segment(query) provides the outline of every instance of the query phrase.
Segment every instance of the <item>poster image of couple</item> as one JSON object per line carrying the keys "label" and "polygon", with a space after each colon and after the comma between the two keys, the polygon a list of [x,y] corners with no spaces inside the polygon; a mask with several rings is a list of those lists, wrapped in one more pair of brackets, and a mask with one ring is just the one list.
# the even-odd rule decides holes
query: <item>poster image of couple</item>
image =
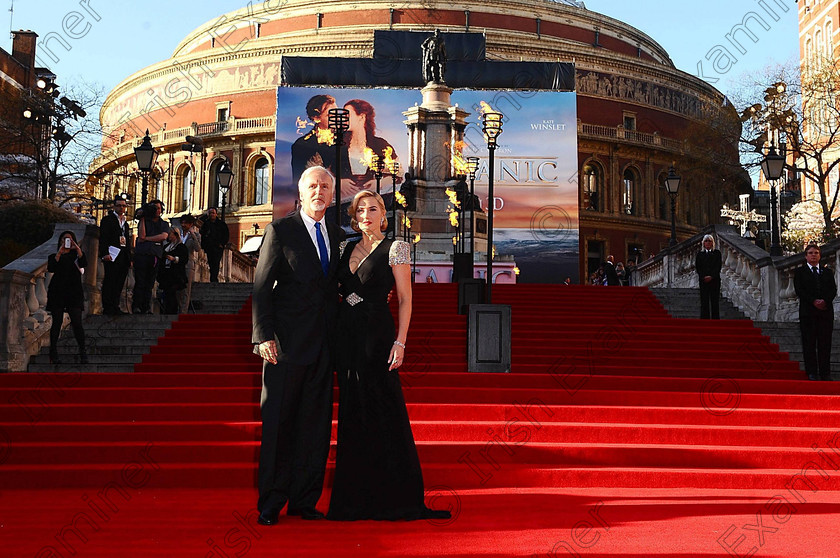
{"label": "poster image of couple", "polygon": [[[374,159],[378,158],[384,165],[384,174],[389,176],[392,163],[399,161],[394,147],[385,139],[377,135],[375,108],[368,102],[361,99],[350,99],[342,105],[349,113],[348,130],[344,135],[341,157],[341,198],[344,203],[361,190],[375,190]],[[335,137],[329,126],[329,111],[338,107],[334,95],[323,93],[311,97],[306,104],[306,119],[297,117],[297,127],[304,133],[292,143],[290,151],[291,157],[292,185],[296,185],[305,168],[317,165],[323,166],[336,175],[336,156]],[[381,182],[381,193],[389,192],[392,188],[392,180],[384,178]]]}

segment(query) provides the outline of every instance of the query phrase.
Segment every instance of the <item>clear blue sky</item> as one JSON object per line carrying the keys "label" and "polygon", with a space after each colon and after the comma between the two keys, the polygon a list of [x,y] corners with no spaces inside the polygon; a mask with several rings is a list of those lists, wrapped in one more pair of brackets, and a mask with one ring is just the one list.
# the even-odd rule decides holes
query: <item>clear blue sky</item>
{"label": "clear blue sky", "polygon": [[[726,94],[745,72],[756,71],[770,64],[798,58],[797,6],[793,0],[590,0],[585,2],[588,9],[623,21],[643,31],[666,49],[679,69],[697,75],[699,61],[703,63],[702,73],[711,80],[718,79],[714,85]],[[168,58],[176,46],[190,31],[228,11],[247,6],[249,0],[196,0],[188,2],[149,0],[142,2],[123,0],[14,0],[14,19],[11,25],[14,29],[32,29],[44,38],[49,32],[62,32],[62,21],[70,11],[86,14],[87,20],[77,25],[80,35],[89,22],[90,26],[83,38],[67,38],[71,51],[55,46],[58,62],[42,58],[59,78],[59,83],[78,78],[100,83],[110,90],[126,77],[146,66]],[[751,25],[759,42],[755,43],[739,34],[746,54],[742,54],[726,41],[726,36],[751,11],[762,16],[769,26],[767,31],[757,24]],[[737,58],[737,62],[728,65],[725,74],[715,72],[706,56],[716,45],[725,45]],[[0,0],[0,27],[9,30],[12,0]],[[101,19],[96,22],[80,3],[88,5]],[[0,45],[9,52],[12,40],[8,39]],[[776,22],[765,8],[769,8],[780,20]]]}

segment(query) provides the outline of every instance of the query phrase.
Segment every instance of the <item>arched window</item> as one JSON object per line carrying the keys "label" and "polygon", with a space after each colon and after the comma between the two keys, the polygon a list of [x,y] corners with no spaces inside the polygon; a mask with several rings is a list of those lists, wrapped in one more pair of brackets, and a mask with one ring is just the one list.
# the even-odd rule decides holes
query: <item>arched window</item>
{"label": "arched window", "polygon": [[658,178],[657,183],[659,187],[658,190],[658,215],[659,219],[664,220],[670,219],[669,210],[669,205],[670,199],[665,185],[666,173],[661,173]]}
{"label": "arched window", "polygon": [[269,164],[267,159],[263,157],[258,160],[254,166],[253,178],[254,188],[254,201],[255,205],[259,205],[271,202],[271,197],[269,175]]}
{"label": "arched window", "polygon": [[825,56],[830,59],[833,55],[833,21],[828,21],[825,26],[825,39],[826,49]]}
{"label": "arched window", "polygon": [[193,179],[193,173],[192,168],[188,166],[182,175],[180,180],[184,202],[184,212],[190,209],[192,201]]}
{"label": "arched window", "polygon": [[824,43],[822,31],[818,29],[815,33],[815,38],[814,51],[813,53],[815,57],[814,62],[818,67],[821,66],[825,56]]}
{"label": "arched window", "polygon": [[[225,159],[219,158],[211,164],[209,175],[208,196],[208,207],[218,207],[220,210],[223,196],[217,180],[217,174],[221,167]],[[230,189],[226,198],[226,203],[231,203],[231,193],[233,188]]]}
{"label": "arched window", "polygon": [[638,213],[636,196],[637,198],[637,189],[639,181],[637,173],[633,169],[629,168],[624,171],[623,178],[622,201],[622,212],[628,215],[635,215]]}
{"label": "arched window", "polygon": [[589,163],[584,166],[581,174],[582,178],[582,182],[581,186],[583,197],[583,209],[594,211],[602,211],[602,202],[600,194],[603,182],[603,172],[598,164],[594,163]]}
{"label": "arched window", "polygon": [[191,169],[188,165],[184,165],[180,169],[175,178],[172,196],[172,213],[179,213],[189,209],[189,198],[191,190]]}
{"label": "arched window", "polygon": [[134,208],[134,210],[138,209],[142,201],[140,198],[138,190],[138,181],[136,177],[132,176],[129,180],[127,192],[130,195],[131,199],[129,206]]}

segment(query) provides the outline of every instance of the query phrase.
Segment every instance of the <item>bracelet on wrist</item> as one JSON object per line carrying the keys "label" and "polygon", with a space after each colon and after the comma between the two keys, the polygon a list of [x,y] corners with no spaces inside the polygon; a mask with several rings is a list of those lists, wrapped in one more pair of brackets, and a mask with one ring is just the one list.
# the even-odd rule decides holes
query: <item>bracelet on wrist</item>
{"label": "bracelet on wrist", "polygon": [[394,345],[400,346],[401,348],[405,349],[406,347],[407,346],[403,343],[396,340],[395,342],[394,340]]}

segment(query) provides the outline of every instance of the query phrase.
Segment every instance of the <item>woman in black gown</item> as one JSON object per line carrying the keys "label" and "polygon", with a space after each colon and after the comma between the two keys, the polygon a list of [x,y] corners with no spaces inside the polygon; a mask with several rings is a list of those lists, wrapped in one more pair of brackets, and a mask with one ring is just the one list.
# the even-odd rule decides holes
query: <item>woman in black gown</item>
{"label": "woman in black gown", "polygon": [[[387,226],[384,203],[379,195],[363,190],[356,195],[349,209],[354,229],[362,232],[361,240],[347,247],[339,264],[338,276],[343,300],[340,307],[337,367],[339,390],[338,434],[335,475],[328,518],[335,520],[449,518],[450,512],[429,509],[425,506],[422,474],[397,371],[404,359],[406,338],[411,315],[411,280],[409,246],[406,242],[386,240],[383,233]],[[395,329],[387,299],[394,284],[399,302],[398,325]]]}

